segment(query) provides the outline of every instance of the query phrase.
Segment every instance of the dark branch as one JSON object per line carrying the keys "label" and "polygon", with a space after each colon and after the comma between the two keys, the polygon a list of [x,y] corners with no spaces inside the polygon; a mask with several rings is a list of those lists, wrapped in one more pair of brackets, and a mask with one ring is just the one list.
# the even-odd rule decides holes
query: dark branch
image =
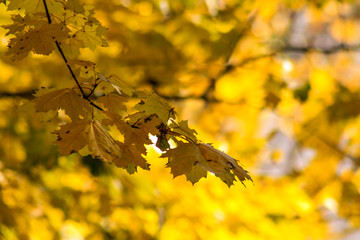
{"label": "dark branch", "polygon": [[[81,93],[83,98],[87,100],[91,105],[100,110],[103,111],[103,109],[90,100],[88,95],[86,95],[77,78],[68,62],[68,61],[65,55],[64,54],[59,42],[56,40],[55,42],[56,46],[62,57],[62,58],[67,66],[72,77],[76,83]],[[49,24],[53,23],[52,22],[49,11],[47,5],[46,0],[43,0],[43,2],[46,14],[48,21]]]}
{"label": "dark branch", "polygon": [[291,46],[289,45],[279,49],[275,52],[293,52],[300,53],[317,52],[325,54],[331,54],[336,53],[340,51],[355,51],[360,49],[360,45],[356,45],[338,44],[340,45],[336,45],[330,48],[319,48],[311,46],[307,47],[301,47]]}
{"label": "dark branch", "polygon": [[28,99],[33,99],[34,97],[33,95],[35,94],[35,90],[28,90],[30,91],[18,92],[0,92],[0,98],[15,97],[15,98],[18,97]]}

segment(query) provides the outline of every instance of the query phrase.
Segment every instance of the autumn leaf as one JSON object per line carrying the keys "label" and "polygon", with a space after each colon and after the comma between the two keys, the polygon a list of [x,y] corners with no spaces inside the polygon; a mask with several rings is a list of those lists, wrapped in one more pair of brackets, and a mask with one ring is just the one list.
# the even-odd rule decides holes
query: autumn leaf
{"label": "autumn leaf", "polygon": [[149,138],[149,132],[137,126],[131,125],[126,122],[122,119],[120,115],[112,113],[108,113],[107,116],[111,117],[110,118],[104,119],[103,122],[104,125],[115,125],[123,135],[124,137],[124,143],[128,145],[134,144],[137,149],[140,153],[146,154],[146,149],[144,145],[147,144],[152,144],[151,140]]}
{"label": "autumn leaf", "polygon": [[66,89],[61,89],[52,91],[43,95],[37,96],[35,99],[35,107],[36,111],[41,112],[46,112],[52,110],[64,109],[66,114],[72,119],[79,119],[80,116],[86,117],[91,111],[90,103],[84,99],[73,89],[64,88]]}
{"label": "autumn leaf", "polygon": [[58,137],[56,141],[56,143],[59,147],[58,151],[59,149],[60,154],[65,156],[78,151],[83,148],[87,145],[87,136],[86,132],[88,131],[88,126],[89,128],[90,121],[86,120],[77,120],[79,121],[74,121],[68,124],[62,125],[60,129],[53,132],[58,135]]}
{"label": "autumn leaf", "polygon": [[66,6],[67,8],[76,13],[82,13],[84,12],[84,8],[83,4],[81,4],[79,0],[68,0]]}
{"label": "autumn leaf", "polygon": [[196,166],[193,166],[190,172],[186,173],[185,174],[187,180],[194,184],[200,180],[202,178],[206,178],[207,176],[207,171],[202,168],[197,162],[195,165]]}
{"label": "autumn leaf", "polygon": [[176,177],[180,175],[185,174],[188,180],[192,182],[193,184],[203,177],[206,177],[206,171],[212,172],[226,183],[230,187],[235,180],[235,174],[241,182],[248,180],[252,180],[251,178],[243,168],[239,166],[236,160],[231,157],[207,144],[199,143],[200,144],[179,142],[176,148],[168,150],[168,151],[160,156],[163,158],[167,157],[168,159],[167,167],[171,167],[171,173]]}
{"label": "autumn leaf", "polygon": [[165,125],[170,118],[175,118],[175,112],[173,107],[164,99],[159,96],[155,93],[147,94],[146,92],[144,100],[137,104],[135,107],[137,110],[142,111],[147,115],[149,116],[153,114],[156,114],[161,120]]}
{"label": "autumn leaf", "polygon": [[80,48],[83,48],[84,45],[83,42],[78,39],[72,35],[70,36],[69,36],[65,39],[63,41],[59,42],[59,44],[61,47],[63,52],[68,59],[73,59],[77,58],[80,54]]}
{"label": "autumn leaf", "polygon": [[97,120],[92,120],[88,132],[86,133],[88,137],[88,146],[91,152],[93,157],[98,157],[104,161],[109,162],[116,162],[123,161],[123,154],[121,149],[119,145],[102,126]]}
{"label": "autumn leaf", "polygon": [[[200,162],[207,161],[203,155],[197,145],[193,143],[178,142],[177,148],[170,149],[160,156],[163,158],[167,157],[168,159],[167,167],[171,167],[171,172],[175,178],[176,177],[183,174],[190,173],[194,166]],[[191,173],[189,178],[196,179],[195,177],[191,178]]]}
{"label": "autumn leaf", "polygon": [[90,25],[85,25],[84,28],[76,33],[77,38],[83,42],[85,47],[90,49],[94,51],[97,46],[107,47],[108,45],[105,39],[101,38],[106,32],[106,28],[98,24],[93,23]]}
{"label": "autumn leaf", "polygon": [[123,156],[121,160],[117,160],[115,161],[115,165],[119,167],[126,168],[132,163],[136,166],[138,166],[144,169],[149,170],[149,166],[150,166],[145,159],[141,154],[141,152],[139,152],[134,144],[127,144],[119,142],[118,143],[118,144],[123,153]]}
{"label": "autumn leaf", "polygon": [[118,93],[122,95],[124,94],[131,97],[133,94],[134,90],[130,85],[130,84],[120,78],[116,76],[112,76],[108,78],[107,78],[103,75],[99,73],[98,74],[99,78],[104,81],[104,83],[110,84]]}
{"label": "autumn leaf", "polygon": [[31,50],[32,51],[38,54],[49,55],[55,48],[55,40],[60,41],[66,38],[69,31],[60,24],[53,24],[49,25],[46,21],[43,24],[36,28],[30,29],[24,33],[19,34],[14,38],[11,39],[8,45],[9,49],[7,53],[9,55],[11,55],[13,60],[20,60],[27,56]]}
{"label": "autumn leaf", "polygon": [[190,129],[188,126],[188,122],[187,120],[185,121],[181,121],[178,123],[177,123],[174,121],[172,121],[169,125],[169,126],[171,129],[171,131],[183,136],[184,136],[189,139],[196,143],[198,141],[196,136],[194,136],[198,133],[193,129]]}
{"label": "autumn leaf", "polygon": [[[26,13],[34,13],[38,12],[45,13],[45,9],[44,7],[43,0],[11,0],[9,5],[8,6],[8,10],[17,10],[24,9]],[[54,14],[58,14],[62,12],[63,10],[63,4],[61,1],[55,0],[46,0],[47,6],[50,13]]]}
{"label": "autumn leaf", "polygon": [[[242,182],[246,180],[252,180],[250,176],[248,175],[247,171],[242,168],[242,167],[238,165],[237,161],[228,155],[212,147],[211,145],[207,144],[200,143],[198,145],[199,149],[203,155],[206,159],[206,161],[199,161],[199,164],[205,169],[218,175],[220,175],[232,171],[238,178]],[[225,178],[229,179],[228,177]]]}
{"label": "autumn leaf", "polygon": [[106,109],[111,112],[117,113],[119,111],[126,111],[127,107],[123,104],[128,100],[125,98],[111,93],[104,96],[102,96],[96,99],[96,102],[101,103],[105,109]]}
{"label": "autumn leaf", "polygon": [[85,120],[81,119],[62,126],[59,130],[54,131],[58,136],[56,143],[59,147],[59,151],[61,155],[68,155],[74,152],[77,152],[83,148],[83,147],[88,146],[91,154],[94,158],[97,157],[101,159],[106,162],[115,162],[120,165],[123,155],[120,147],[117,142],[113,139],[97,120]]}

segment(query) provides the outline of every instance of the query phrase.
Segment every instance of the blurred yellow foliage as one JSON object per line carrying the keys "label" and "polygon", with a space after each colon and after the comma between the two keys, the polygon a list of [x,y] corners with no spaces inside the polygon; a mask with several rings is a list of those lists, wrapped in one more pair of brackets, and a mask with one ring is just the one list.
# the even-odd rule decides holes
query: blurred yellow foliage
{"label": "blurred yellow foliage", "polygon": [[[201,143],[209,143],[239,160],[242,167],[248,170],[255,183],[246,182],[246,189],[239,183],[229,188],[211,173],[193,186],[183,175],[175,178],[166,167],[167,159],[158,157],[163,153],[153,145],[146,145],[146,158],[151,165],[151,171],[140,169],[131,175],[125,171],[91,156],[83,157],[76,153],[66,156],[60,156],[54,144],[59,126],[72,121],[66,110],[57,108],[45,113],[36,113],[32,102],[34,90],[42,87],[60,89],[73,87],[73,81],[60,55],[55,52],[47,56],[31,53],[20,62],[12,62],[6,52],[8,43],[15,33],[5,34],[14,27],[7,27],[16,11],[6,12],[7,6],[31,1],[9,0],[0,4],[0,84],[0,239],[13,240],[41,239],[92,240],[119,239],[256,239],[273,240],[284,239],[355,239],[360,230],[360,82],[359,53],[360,39],[359,2],[330,0],[302,1],[280,0],[272,1],[200,0],[159,0],[137,1],[123,0],[61,1],[45,0],[53,4],[81,3],[86,13],[95,12],[94,17],[83,19],[80,10],[73,16],[53,20],[59,23],[95,21],[95,17],[108,29],[105,36],[110,47],[91,50],[74,41],[65,53],[69,57],[94,62],[96,70],[111,80],[116,75],[135,88],[154,91],[173,105],[179,119],[188,120],[189,126],[196,129]],[[98,81],[95,70],[79,67],[74,69],[82,84]],[[122,133],[114,126],[103,126],[115,140],[124,141]],[[94,47],[103,40],[87,34],[84,27],[82,34]],[[103,94],[98,86],[96,98]],[[150,136],[153,142],[157,141],[156,136]],[[87,32],[105,31],[105,28]],[[71,28],[72,34],[80,30]],[[98,117],[94,110],[90,115]]]}

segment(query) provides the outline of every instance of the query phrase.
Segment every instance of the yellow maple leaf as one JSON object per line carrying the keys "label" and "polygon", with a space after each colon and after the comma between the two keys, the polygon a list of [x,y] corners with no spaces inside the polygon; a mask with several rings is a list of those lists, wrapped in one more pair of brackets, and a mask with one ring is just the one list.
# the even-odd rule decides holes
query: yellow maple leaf
{"label": "yellow maple leaf", "polygon": [[111,111],[117,113],[115,112],[122,111],[126,111],[127,107],[123,104],[127,101],[124,97],[112,94],[107,94],[107,95],[99,97],[96,101],[102,104],[104,108],[111,112]]}
{"label": "yellow maple leaf", "polygon": [[188,126],[188,122],[187,120],[185,121],[181,121],[178,123],[177,123],[174,121],[170,122],[172,123],[168,126],[172,129],[170,130],[176,133],[184,136],[189,139],[190,139],[196,143],[197,141],[196,135],[194,134],[197,134],[196,130],[192,129],[191,130]]}
{"label": "yellow maple leaf", "polygon": [[252,181],[251,177],[247,174],[247,171],[242,168],[237,162],[238,161],[223,152],[220,151],[212,147],[211,145],[207,144],[200,143],[198,146],[200,150],[206,159],[206,161],[200,161],[199,164],[205,169],[216,174],[220,175],[230,171],[230,170],[238,177],[240,181],[248,180]]}
{"label": "yellow maple leaf", "polygon": [[145,98],[138,104],[135,107],[137,110],[142,111],[147,115],[149,116],[153,114],[157,115],[161,120],[165,125],[170,118],[176,119],[175,118],[175,113],[174,109],[167,101],[156,94],[154,93],[151,94],[145,93]]}
{"label": "yellow maple leaf", "polygon": [[[9,5],[8,6],[8,10],[15,10],[24,9],[26,13],[35,13],[40,12],[45,13],[45,9],[44,7],[43,0],[11,0]],[[62,3],[60,1],[54,0],[46,0],[47,5],[48,9],[51,14],[58,14],[62,12],[64,7]]]}
{"label": "yellow maple leaf", "polygon": [[66,89],[61,89],[50,92],[35,98],[35,107],[36,111],[41,112],[46,112],[50,110],[58,110],[59,108],[64,109],[66,114],[72,119],[79,119],[79,115],[80,116],[86,117],[91,111],[90,103],[84,99],[73,89],[64,88]]}
{"label": "yellow maple leaf", "polygon": [[252,180],[245,169],[238,165],[237,161],[228,155],[214,148],[210,145],[201,143],[200,144],[179,142],[176,148],[168,150],[167,152],[161,155],[161,157],[168,157],[169,160],[166,166],[171,168],[171,173],[176,177],[180,175],[185,174],[188,180],[194,184],[203,177],[206,177],[206,171],[212,172],[226,183],[230,187],[236,179],[235,176],[242,182],[246,180]]}
{"label": "yellow maple leaf", "polygon": [[98,157],[104,161],[109,162],[118,162],[122,160],[123,156],[122,151],[117,143],[110,135],[102,126],[97,120],[92,120],[89,126],[89,131],[85,132],[88,137],[88,146],[91,152],[93,157]]}
{"label": "yellow maple leaf", "polygon": [[130,144],[134,144],[139,152],[144,154],[146,153],[146,149],[144,145],[145,144],[152,144],[151,140],[149,138],[149,132],[144,129],[137,126],[131,125],[126,122],[122,119],[120,115],[110,112],[106,114],[111,118],[103,120],[103,124],[108,125],[116,125],[116,126],[123,135],[125,144],[130,145]]}
{"label": "yellow maple leaf", "polygon": [[119,145],[102,126],[97,120],[85,120],[81,119],[62,126],[59,130],[54,131],[58,136],[56,143],[59,147],[59,151],[61,155],[68,155],[72,153],[77,152],[86,146],[88,146],[90,152],[93,157],[97,157],[101,159],[106,162],[120,162],[123,155]]}
{"label": "yellow maple leaf", "polygon": [[147,162],[138,150],[134,144],[127,144],[119,142],[118,143],[118,144],[123,153],[123,157],[122,157],[121,161],[117,160],[115,161],[115,165],[119,167],[126,168],[128,167],[130,163],[132,163],[136,165],[134,166],[139,166],[144,169],[149,170],[149,165]]}
{"label": "yellow maple leaf", "polygon": [[63,28],[62,24],[49,24],[43,21],[43,24],[38,27],[34,29],[30,29],[24,33],[18,35],[14,38],[11,39],[8,45],[9,49],[7,54],[12,56],[12,60],[20,60],[26,57],[29,53],[31,51],[38,54],[49,55],[55,48],[55,40],[60,41],[66,38],[68,30]]}
{"label": "yellow maple leaf", "polygon": [[58,137],[56,141],[56,143],[59,147],[58,151],[59,149],[60,154],[65,156],[78,151],[86,146],[87,142],[86,134],[85,133],[87,130],[89,124],[89,120],[78,120],[62,126],[59,130],[54,131],[54,133],[58,135]]}
{"label": "yellow maple leaf", "polygon": [[168,150],[167,152],[161,155],[162,158],[166,157],[170,158],[166,166],[171,168],[171,173],[176,177],[183,174],[190,173],[194,165],[195,165],[201,161],[207,161],[199,150],[198,146],[196,144],[190,143],[178,142],[178,144],[176,148]]}
{"label": "yellow maple leaf", "polygon": [[79,40],[83,41],[85,47],[87,47],[92,50],[94,50],[98,46],[107,47],[108,45],[105,39],[104,40],[101,36],[105,34],[106,30],[107,29],[98,24],[94,23],[90,24],[92,25],[85,25],[83,30],[77,31],[76,35]]}

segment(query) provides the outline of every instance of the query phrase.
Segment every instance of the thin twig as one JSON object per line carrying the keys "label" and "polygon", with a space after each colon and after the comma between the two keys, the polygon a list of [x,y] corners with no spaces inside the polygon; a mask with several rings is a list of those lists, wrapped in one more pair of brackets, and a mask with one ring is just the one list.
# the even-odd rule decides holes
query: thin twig
{"label": "thin twig", "polygon": [[[88,101],[91,105],[100,110],[103,111],[103,109],[90,100],[89,97],[91,95],[86,95],[77,78],[71,67],[68,62],[68,61],[65,55],[64,54],[59,42],[56,40],[55,39],[55,43],[57,47],[57,48],[61,55],[72,77],[76,83],[81,93],[83,98]],[[53,23],[52,22],[49,11],[47,5],[46,0],[43,0],[43,2],[46,14],[48,21],[49,24]]]}

